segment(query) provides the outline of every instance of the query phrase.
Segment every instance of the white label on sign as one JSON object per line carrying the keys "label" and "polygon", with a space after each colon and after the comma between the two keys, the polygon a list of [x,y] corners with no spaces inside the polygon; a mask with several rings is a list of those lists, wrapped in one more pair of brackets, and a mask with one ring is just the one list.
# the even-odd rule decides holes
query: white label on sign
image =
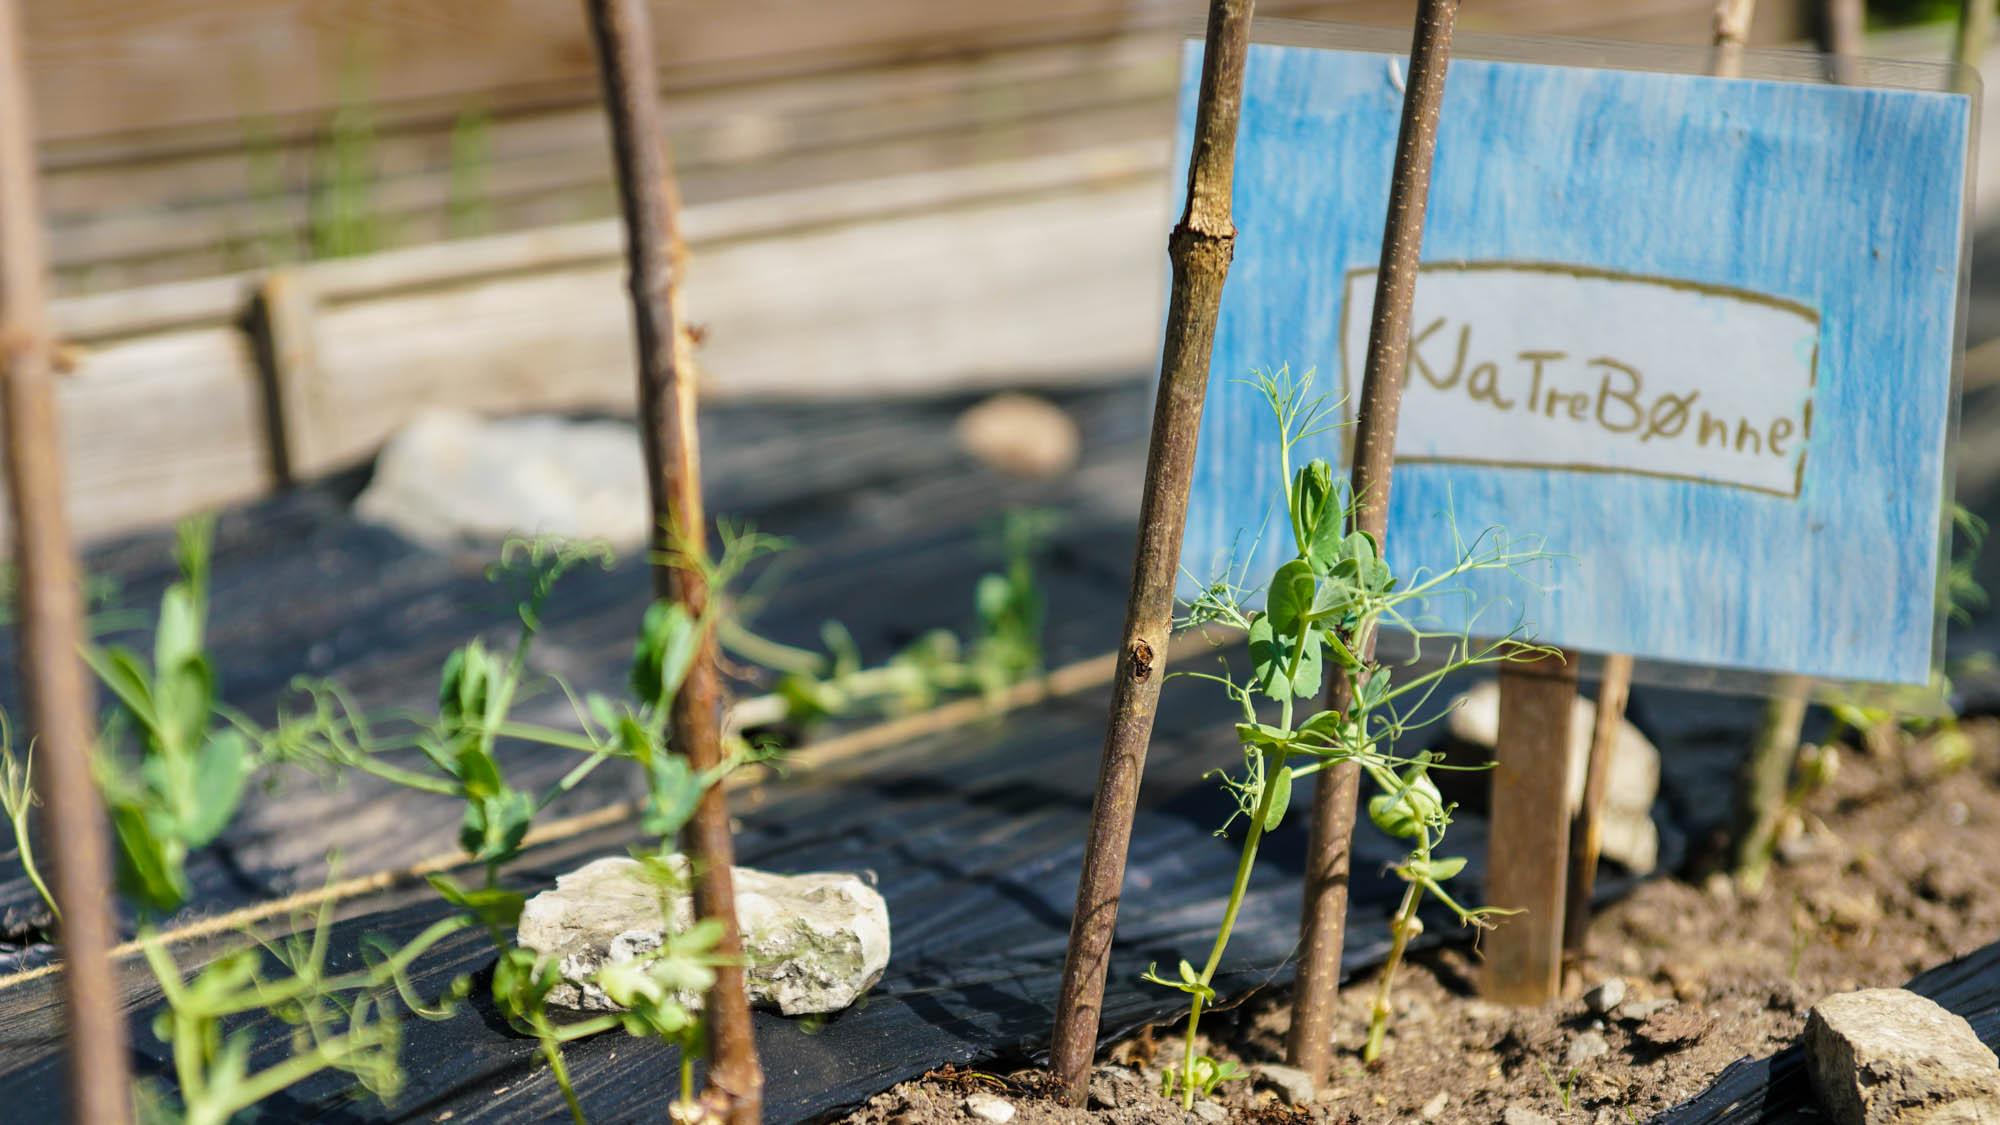
{"label": "white label on sign", "polygon": [[[1804,305],[1744,290],[1545,263],[1473,262],[1422,266],[1413,302],[1409,372],[1395,451],[1399,461],[1615,472],[1714,483],[1796,498],[1803,480],[1817,362],[1819,315]],[[1346,408],[1352,418],[1364,368],[1376,272],[1367,268],[1347,274],[1341,340]]]}

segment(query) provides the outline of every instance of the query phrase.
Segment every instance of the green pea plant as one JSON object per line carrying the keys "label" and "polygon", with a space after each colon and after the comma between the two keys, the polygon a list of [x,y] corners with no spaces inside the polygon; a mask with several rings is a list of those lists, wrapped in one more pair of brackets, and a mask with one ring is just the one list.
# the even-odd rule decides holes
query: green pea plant
{"label": "green pea plant", "polygon": [[1048,513],[1031,509],[1010,511],[1001,519],[998,536],[1005,558],[1002,570],[982,575],[974,587],[976,631],[969,643],[945,628],[928,631],[880,665],[866,666],[852,635],[836,620],[822,624],[823,653],[771,641],[752,632],[743,622],[756,606],[748,599],[720,623],[719,638],[734,655],[780,674],[771,696],[746,700],[735,711],[739,725],[757,727],[781,721],[795,728],[877,709],[900,713],[924,709],[951,695],[973,692],[992,700],[1012,686],[1039,676],[1043,669],[1042,632],[1046,607],[1034,566],[1055,519]]}
{"label": "green pea plant", "polygon": [[[1163,1076],[1163,1096],[1178,1096],[1186,1109],[1242,1070],[1197,1052],[1199,1017],[1216,999],[1213,983],[1244,900],[1262,838],[1281,825],[1297,780],[1345,762],[1357,763],[1381,792],[1368,805],[1372,820],[1391,836],[1409,841],[1412,850],[1393,870],[1410,886],[1393,924],[1398,954],[1418,927],[1416,908],[1429,895],[1467,925],[1485,928],[1501,910],[1463,906],[1443,887],[1465,860],[1434,854],[1451,820],[1428,771],[1448,767],[1435,755],[1398,758],[1391,748],[1404,733],[1438,717],[1419,715],[1443,679],[1468,668],[1510,660],[1538,658],[1552,650],[1526,643],[1513,632],[1486,643],[1426,629],[1422,607],[1436,598],[1465,595],[1462,580],[1477,571],[1511,571],[1547,557],[1538,544],[1520,545],[1493,531],[1459,547],[1452,567],[1397,578],[1372,535],[1353,529],[1355,501],[1327,462],[1318,458],[1292,470],[1297,447],[1335,429],[1333,402],[1312,392],[1312,373],[1295,378],[1285,369],[1257,375],[1253,384],[1271,406],[1279,432],[1279,473],[1294,551],[1261,588],[1249,585],[1247,572],[1231,566],[1187,603],[1179,627],[1226,626],[1247,634],[1250,674],[1240,683],[1231,672],[1174,674],[1215,683],[1243,710],[1236,732],[1244,764],[1239,772],[1214,771],[1237,805],[1219,836],[1241,816],[1245,823],[1234,881],[1207,959],[1199,969],[1184,959],[1173,977],[1151,967],[1142,979],[1189,995],[1189,1014],[1182,1062]],[[1373,634],[1386,623],[1416,639],[1417,655],[1402,669],[1371,657]],[[1343,708],[1298,713],[1320,698],[1328,671],[1352,683],[1351,701]],[[1371,1018],[1372,1052],[1380,1050],[1392,960]],[[1426,669],[1414,671],[1428,641],[1433,654],[1440,639],[1447,651]],[[1276,722],[1259,713],[1258,697],[1277,703]],[[1262,609],[1249,608],[1261,591]]]}
{"label": "green pea plant", "polygon": [[[398,1096],[406,1078],[400,1064],[401,1011],[436,1020],[449,1017],[469,986],[465,977],[455,978],[442,998],[430,1007],[414,997],[408,973],[414,961],[467,923],[456,916],[437,921],[399,949],[371,934],[363,940],[363,967],[336,974],[326,968],[333,900],[321,904],[316,918],[294,918],[290,934],[275,942],[258,942],[223,954],[187,978],[162,942],[146,943],[143,952],[163,992],[165,1006],[154,1021],[154,1034],[171,1046],[177,1098],[148,1081],[134,1091],[141,1124],[224,1125],[276,1093],[324,1071],[346,1072],[362,1090],[387,1104]],[[250,1068],[258,1037],[250,1027],[228,1028],[231,1020],[267,1013],[292,1027],[286,1057],[259,1070]]]}
{"label": "green pea plant", "polygon": [[[714,594],[700,620],[676,603],[656,600],[643,614],[629,674],[630,700],[576,694],[557,677],[548,677],[569,699],[575,727],[552,727],[514,719],[511,709],[532,685],[527,665],[547,600],[562,577],[586,565],[610,566],[614,559],[603,545],[547,539],[509,541],[488,578],[521,585],[516,642],[503,660],[476,639],[451,652],[442,666],[437,716],[410,732],[387,736],[357,711],[340,685],[324,681],[299,684],[307,709],[280,720],[270,755],[332,778],[351,768],[462,804],[459,846],[484,871],[484,882],[469,887],[442,873],[428,876],[433,888],[467,920],[483,925],[497,952],[490,992],[497,1008],[513,1031],[534,1038],[575,1122],[586,1120],[562,1051],[566,1043],[620,1028],[636,1037],[661,1039],[680,1048],[684,1114],[699,1117],[693,1098],[693,1060],[704,1051],[705,1035],[696,1000],[711,982],[720,925],[700,924],[666,936],[661,948],[633,961],[608,966],[588,983],[625,1010],[579,1020],[559,1020],[548,1011],[548,997],[562,981],[558,965],[511,941],[527,896],[502,884],[501,869],[519,856],[534,817],[605,762],[616,758],[635,766],[645,787],[638,825],[656,843],[637,852],[643,874],[660,889],[663,918],[672,918],[671,901],[685,897],[692,873],[674,852],[674,841],[706,791],[742,765],[773,760],[773,750],[731,735],[719,765],[698,771],[669,747],[670,710],[701,639],[727,613],[727,588],[751,562],[778,549],[779,540],[725,523],[717,558],[673,547],[670,561],[700,570]],[[510,783],[497,753],[502,739],[577,753],[578,764],[538,795]],[[421,755],[416,769],[393,760],[412,748]]]}
{"label": "green pea plant", "polygon": [[[121,892],[140,912],[139,942],[165,1001],[153,1030],[171,1048],[176,1094],[148,1085],[134,1090],[143,1121],[220,1125],[291,1085],[327,1070],[345,1072],[367,1093],[391,1099],[404,1081],[398,1062],[401,1013],[443,1019],[466,986],[454,980],[433,1006],[416,1000],[407,975],[411,963],[466,922],[458,917],[439,922],[399,948],[372,934],[363,939],[364,968],[332,974],[326,968],[331,899],[313,919],[294,919],[292,936],[271,944],[246,931],[247,944],[220,955],[189,978],[174,961],[156,922],[185,905],[192,894],[184,866],[191,851],[215,841],[234,816],[251,773],[263,765],[270,738],[218,704],[217,677],[204,648],[212,520],[192,520],[179,527],[176,552],[181,577],[163,593],[150,662],[126,646],[90,647],[84,656],[113,700],[94,759],[94,774],[114,828]],[[9,727],[0,715],[0,796],[24,871],[53,914],[60,917],[35,859],[32,843],[32,752],[17,760]],[[285,1056],[259,1069],[251,1069],[255,1034],[237,1023],[260,1015],[275,1017],[293,1028]]]}

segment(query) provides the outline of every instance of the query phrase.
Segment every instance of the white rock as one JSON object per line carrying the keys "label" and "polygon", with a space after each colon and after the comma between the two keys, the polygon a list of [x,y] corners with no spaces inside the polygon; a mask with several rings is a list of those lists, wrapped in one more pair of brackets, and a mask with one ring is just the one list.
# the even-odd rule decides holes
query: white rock
{"label": "white rock", "polygon": [[1227,1120],[1229,1116],[1228,1112],[1221,1104],[1206,1100],[1200,1100],[1195,1103],[1193,1111],[1194,1118],[1208,1125],[1216,1125]]}
{"label": "white rock", "polygon": [[[1601,855],[1640,875],[1653,871],[1658,863],[1659,835],[1650,813],[1659,789],[1660,763],[1658,750],[1629,720],[1621,719],[1614,741],[1600,830]],[[1499,721],[1499,691],[1497,681],[1483,681],[1453,701],[1446,727],[1453,740],[1489,750],[1497,744]],[[1581,804],[1596,713],[1595,701],[1578,698],[1573,705],[1570,746],[1571,762],[1568,807],[1573,816]]]}
{"label": "white rock", "polygon": [[[739,867],[732,869],[751,1002],[790,1015],[834,1012],[848,1007],[879,980],[890,956],[889,916],[883,897],[854,874],[816,873],[788,876]],[[587,981],[607,962],[630,960],[660,947],[664,928],[660,886],[644,877],[639,861],[621,856],[599,859],[557,878],[556,887],[530,898],[522,912],[516,943],[556,962],[564,981],[549,994],[551,1004],[588,1010],[617,1010],[610,998]],[[688,895],[670,892],[676,931],[693,924],[693,905]],[[671,857],[684,880],[686,867],[682,856]]]}
{"label": "white rock", "polygon": [[1622,978],[1612,977],[1605,980],[1587,992],[1584,997],[1585,1004],[1590,1011],[1600,1016],[1612,1014],[1624,1000],[1627,992],[1627,986]]}
{"label": "white rock", "polygon": [[1809,1072],[1821,1106],[1837,1125],[1887,1125],[1891,1122],[1930,1125],[2000,1125],[2000,1061],[1979,1039],[1967,1021],[1928,999],[1903,989],[1871,989],[1829,996],[1811,1008],[1804,1035]]}
{"label": "white rock", "polygon": [[1276,1064],[1263,1064],[1255,1067],[1255,1076],[1260,1083],[1274,1090],[1285,1103],[1294,1106],[1308,1106],[1315,1100],[1316,1084],[1311,1076],[1304,1071],[1293,1067]]}
{"label": "white rock", "polygon": [[650,528],[643,465],[636,429],[627,422],[580,421],[544,416],[487,419],[462,411],[434,408],[422,413],[391,438],[378,457],[371,481],[355,504],[360,518],[391,528],[415,541],[446,546],[468,539],[495,540],[512,535],[546,534],[605,540],[618,549],[644,544]]}
{"label": "white rock", "polygon": [[956,422],[955,433],[961,445],[973,456],[989,466],[1011,475],[1033,478],[1053,477],[1072,468],[1080,457],[1080,433],[1076,423],[1065,410],[1043,398],[1017,393],[1002,393],[985,400],[966,410]]}
{"label": "white rock", "polygon": [[1450,1101],[1450,1096],[1448,1092],[1440,1091],[1422,1106],[1419,1114],[1426,1120],[1434,1120],[1442,1116]]}
{"label": "white rock", "polygon": [[964,1102],[965,1109],[974,1118],[997,1125],[1005,1125],[1016,1117],[1016,1107],[1008,1101],[992,1095],[983,1093],[976,1093],[967,1097]]}
{"label": "white rock", "polygon": [[1555,1125],[1552,1119],[1540,1113],[1518,1106],[1509,1106],[1503,1113],[1502,1119],[1503,1125]]}

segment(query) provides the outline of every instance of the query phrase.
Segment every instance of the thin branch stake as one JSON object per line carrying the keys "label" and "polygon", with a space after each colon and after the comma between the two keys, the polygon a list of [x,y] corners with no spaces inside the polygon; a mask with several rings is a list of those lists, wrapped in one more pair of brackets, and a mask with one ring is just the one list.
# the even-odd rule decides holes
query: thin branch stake
{"label": "thin branch stake", "polygon": [[1053,1032],[1052,1071],[1073,1102],[1082,1103],[1095,1050],[1104,985],[1141,777],[1164,674],[1186,510],[1223,284],[1233,255],[1235,231],[1230,214],[1235,146],[1254,0],[1210,0],[1185,210],[1168,241],[1173,278],[1139,526],[1139,540],[1107,731]]}
{"label": "thin branch stake", "polygon": [[[706,550],[705,516],[700,482],[692,344],[682,310],[679,283],[685,255],[677,225],[679,200],[664,140],[651,26],[645,0],[585,0],[600,62],[627,235],[629,280],[639,359],[639,417],[656,538],[655,596],[678,601],[699,619],[710,595],[698,566],[675,564],[680,552]],[[732,878],[733,848],[723,790],[710,787],[682,835],[695,870],[694,900],[698,917],[720,921],[725,933],[716,950],[725,958],[706,1001],[711,1056],[705,1100],[732,1125],[754,1125],[761,1117],[762,1080],[749,1014]],[[671,708],[673,745],[697,771],[714,768],[721,760],[716,644],[712,629],[707,632]]]}
{"label": "thin branch stake", "polygon": [[1593,735],[1588,757],[1582,805],[1572,824],[1563,944],[1565,959],[1579,959],[1585,954],[1591,913],[1591,902],[1600,853],[1602,816],[1613,755],[1629,697],[1634,661],[1630,654],[1608,654],[1604,659],[1595,712]]}
{"label": "thin branch stake", "polygon": [[[1409,328],[1436,138],[1458,0],[1422,0],[1417,14],[1376,286],[1355,439],[1351,481],[1358,529],[1384,541],[1398,419],[1408,364]],[[1358,767],[1348,762],[1325,772],[1315,789],[1305,882],[1298,981],[1288,1042],[1288,1060],[1318,1081],[1328,1073],[1344,942],[1352,841],[1358,794]],[[1354,685],[1337,674],[1329,688],[1329,708],[1345,711]],[[1364,663],[1372,656],[1374,636],[1359,638]]]}
{"label": "thin branch stake", "polygon": [[44,254],[35,179],[36,167],[18,10],[14,0],[0,0],[0,370],[4,370],[4,414],[7,482],[18,580],[22,670],[29,717],[39,736],[42,793],[46,801],[54,886],[61,910],[70,1120],[98,1125],[121,1125],[131,1119],[127,1043],[109,952],[116,936],[106,827],[89,764],[94,740],[91,697],[79,651],[85,639],[82,597],[65,501],[44,283]]}

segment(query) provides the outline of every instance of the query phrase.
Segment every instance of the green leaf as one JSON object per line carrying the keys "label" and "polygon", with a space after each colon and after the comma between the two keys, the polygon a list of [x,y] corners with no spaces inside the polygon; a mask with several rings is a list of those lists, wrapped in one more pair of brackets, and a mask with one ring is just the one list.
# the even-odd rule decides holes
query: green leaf
{"label": "green leaf", "polygon": [[162,915],[169,913],[185,902],[189,892],[181,865],[183,850],[158,830],[159,824],[144,806],[134,803],[118,803],[110,808],[110,819],[119,847],[118,875],[121,891],[144,909]]}
{"label": "green leaf", "polygon": [[1295,527],[1303,536],[1297,544],[1300,553],[1316,572],[1324,573],[1338,556],[1345,516],[1341,508],[1339,495],[1334,486],[1331,467],[1322,459],[1314,459],[1296,473],[1293,492]]}
{"label": "green leaf", "polygon": [[476,640],[450,653],[442,669],[439,697],[440,715],[454,732],[469,723],[482,723],[485,719],[492,667],[492,662],[482,643]]}
{"label": "green leaf", "polygon": [[470,914],[489,929],[500,930],[516,927],[526,900],[525,894],[496,887],[466,888],[443,874],[430,874],[426,879],[446,901]]}
{"label": "green leaf", "polygon": [[159,620],[155,635],[154,667],[162,672],[201,657],[203,644],[203,621],[199,606],[192,592],[184,585],[176,584],[169,587],[162,597]]}
{"label": "green leaf", "polygon": [[649,795],[642,809],[641,828],[649,834],[664,838],[672,837],[681,830],[692,816],[707,788],[703,780],[688,764],[685,758],[677,754],[658,754],[651,760],[648,779]]}
{"label": "green leaf", "polygon": [[200,744],[207,730],[215,696],[215,682],[212,668],[204,657],[197,652],[193,657],[157,668],[153,699],[156,717],[154,735],[161,741],[179,748],[191,748]]}
{"label": "green leaf", "polygon": [[1267,832],[1275,830],[1288,810],[1293,790],[1293,770],[1288,766],[1279,769],[1269,783],[1273,789],[1263,821],[1263,828]]}
{"label": "green leaf", "polygon": [[1199,975],[1188,960],[1182,959],[1179,964],[1179,974],[1182,981],[1187,984],[1194,985],[1199,984]]}
{"label": "green leaf", "polygon": [[226,827],[237,808],[251,770],[247,741],[238,731],[226,730],[211,737],[198,753],[193,784],[198,807],[183,811],[184,841],[191,847],[199,847],[213,840]]}
{"label": "green leaf", "polygon": [[1448,857],[1438,858],[1434,857],[1429,864],[1429,874],[1431,879],[1438,882],[1450,880],[1462,872],[1468,861],[1466,857]]}
{"label": "green leaf", "polygon": [[86,647],[83,652],[84,659],[99,679],[120,701],[139,724],[150,730],[158,725],[148,678],[136,655],[124,647],[115,646],[108,648]]}
{"label": "green leaf", "polygon": [[643,619],[631,669],[631,684],[635,694],[645,705],[658,709],[670,703],[684,679],[693,659],[699,639],[695,621],[680,603],[656,601],[648,607]]}
{"label": "green leaf", "polygon": [[[1274,636],[1269,616],[1259,616],[1252,624],[1249,635],[1249,650],[1253,666],[1253,675],[1260,689],[1271,698],[1279,701],[1316,695],[1322,678],[1321,638],[1317,630],[1309,631],[1303,639],[1296,636]],[[1293,669],[1293,653],[1301,643],[1306,647]]]}
{"label": "green leaf", "polygon": [[1295,559],[1281,566],[1273,577],[1267,596],[1267,618],[1278,636],[1294,636],[1300,632],[1306,618],[1312,611],[1315,594],[1315,577],[1311,568],[1304,560]]}
{"label": "green leaf", "polygon": [[1281,727],[1253,722],[1236,723],[1236,732],[1240,742],[1246,746],[1280,750],[1289,748],[1297,736]]}

